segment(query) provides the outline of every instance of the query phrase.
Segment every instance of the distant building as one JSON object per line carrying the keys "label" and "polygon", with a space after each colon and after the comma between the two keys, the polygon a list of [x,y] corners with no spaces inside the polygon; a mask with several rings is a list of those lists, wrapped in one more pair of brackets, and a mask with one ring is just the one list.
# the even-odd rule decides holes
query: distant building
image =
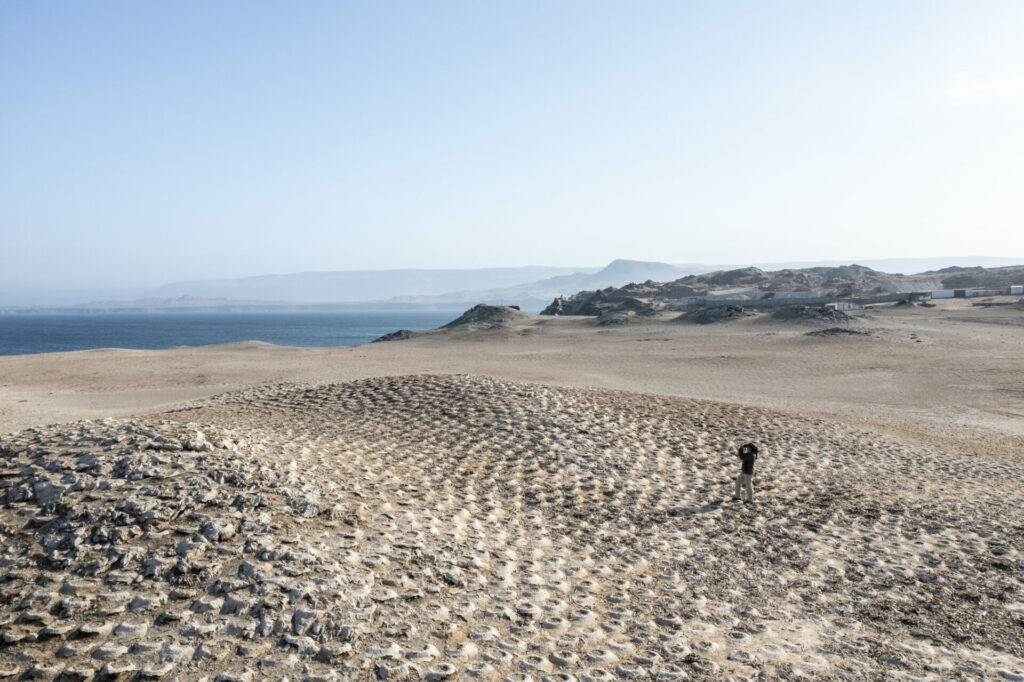
{"label": "distant building", "polygon": [[966,298],[1024,294],[1024,285],[1013,285],[1005,287],[988,289],[972,288],[967,288],[951,289],[932,291],[930,295],[932,299],[949,298]]}
{"label": "distant building", "polygon": [[839,311],[856,310],[860,310],[864,308],[864,306],[859,304],[844,301],[842,302],[834,302],[826,303],[824,307]]}

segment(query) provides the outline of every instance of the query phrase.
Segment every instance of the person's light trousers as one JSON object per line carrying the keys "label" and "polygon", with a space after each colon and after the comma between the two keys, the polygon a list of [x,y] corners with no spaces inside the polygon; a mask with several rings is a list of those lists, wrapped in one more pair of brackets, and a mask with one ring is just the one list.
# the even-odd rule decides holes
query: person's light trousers
{"label": "person's light trousers", "polygon": [[742,499],[741,488],[745,488],[748,500],[753,501],[753,492],[752,483],[753,475],[741,473],[736,480],[735,497]]}

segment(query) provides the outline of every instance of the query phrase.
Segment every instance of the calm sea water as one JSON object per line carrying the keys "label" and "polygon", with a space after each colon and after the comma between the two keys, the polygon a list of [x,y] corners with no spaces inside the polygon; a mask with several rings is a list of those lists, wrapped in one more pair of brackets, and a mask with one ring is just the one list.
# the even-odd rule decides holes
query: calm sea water
{"label": "calm sea water", "polygon": [[423,312],[339,313],[151,314],[19,315],[0,315],[0,355],[44,353],[104,348],[155,349],[177,346],[192,346],[254,340],[285,346],[318,347],[361,344],[398,329],[429,329],[438,327],[458,317],[458,311],[429,311]]}

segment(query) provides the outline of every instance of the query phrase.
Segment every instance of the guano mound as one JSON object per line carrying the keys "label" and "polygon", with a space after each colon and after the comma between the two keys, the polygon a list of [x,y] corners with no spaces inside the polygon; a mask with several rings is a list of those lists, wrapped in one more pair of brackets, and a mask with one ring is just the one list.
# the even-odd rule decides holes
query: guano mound
{"label": "guano mound", "polygon": [[[656,679],[956,677],[997,679],[1023,674],[1023,466],[917,448],[842,424],[728,404],[609,391],[570,389],[470,376],[404,376],[329,385],[271,385],[217,396],[153,418],[87,421],[24,431],[0,437],[0,670],[7,679],[428,679]],[[753,439],[763,447],[752,506],[729,502],[736,443]]]}

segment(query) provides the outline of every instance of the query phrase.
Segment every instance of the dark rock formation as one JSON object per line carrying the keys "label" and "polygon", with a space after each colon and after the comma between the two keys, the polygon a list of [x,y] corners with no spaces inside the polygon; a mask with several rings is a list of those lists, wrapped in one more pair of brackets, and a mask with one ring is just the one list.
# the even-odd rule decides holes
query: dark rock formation
{"label": "dark rock formation", "polygon": [[732,320],[744,317],[752,316],[756,313],[735,305],[724,305],[726,306],[706,307],[686,312],[677,317],[674,321],[687,322],[693,322],[699,324],[708,324]]}
{"label": "dark rock formation", "polygon": [[943,287],[947,289],[964,288],[998,288],[1024,283],[1024,265],[1018,265],[995,268],[973,267],[951,267],[925,274],[934,274],[943,276],[941,280]]}
{"label": "dark rock formation", "polygon": [[598,325],[603,326],[620,326],[628,324],[633,314],[627,311],[619,311],[611,311],[601,315],[598,319]]}
{"label": "dark rock formation", "polygon": [[822,337],[827,337],[841,335],[852,335],[871,336],[870,332],[838,327],[831,327],[824,329],[811,331],[806,333],[807,336]]}
{"label": "dark rock formation", "polygon": [[564,296],[557,296],[552,302],[539,313],[542,315],[547,315],[551,316],[567,314],[566,309],[568,306],[569,300]]}
{"label": "dark rock formation", "polygon": [[1024,265],[999,268],[948,268],[944,270],[913,275],[891,274],[854,264],[841,266],[767,271],[752,267],[687,276],[670,282],[661,283],[650,281],[628,284],[623,287],[581,291],[571,296],[560,296],[542,311],[542,315],[581,315],[600,316],[616,310],[630,311],[641,315],[654,313],[678,299],[706,295],[713,291],[748,290],[742,297],[769,299],[777,292],[797,293],[802,292],[828,299],[868,297],[899,292],[927,291],[940,288],[987,287],[1003,287],[1024,282]]}
{"label": "dark rock formation", "polygon": [[412,338],[418,333],[414,330],[402,329],[397,331],[386,334],[373,340],[372,343],[389,341],[402,340]]}
{"label": "dark rock formation", "polygon": [[850,322],[857,319],[843,312],[830,307],[790,306],[774,311],[772,315],[773,319],[791,321],[824,322]]}
{"label": "dark rock formation", "polygon": [[559,296],[546,308],[540,314],[545,315],[573,315],[600,316],[615,311],[630,312],[645,316],[651,316],[657,313],[658,307],[655,301],[631,295],[634,291],[628,288],[637,285],[629,285],[620,289],[609,288],[598,291],[584,291],[569,297]]}
{"label": "dark rock formation", "polygon": [[468,310],[459,317],[443,326],[442,329],[453,329],[467,327],[477,329],[486,329],[503,327],[509,322],[527,317],[527,313],[522,313],[518,306],[495,306],[484,304],[478,304]]}
{"label": "dark rock formation", "polygon": [[887,274],[859,265],[794,269],[768,272],[752,267],[687,276],[668,283],[647,282],[593,291],[582,291],[569,297],[559,296],[540,314],[551,315],[588,315],[599,316],[614,310],[630,310],[639,314],[653,314],[667,301],[705,295],[714,290],[750,289],[768,294],[765,298],[771,298],[771,292],[828,292],[828,296],[847,297],[877,294],[890,291],[927,289],[938,281],[933,275],[924,279]]}
{"label": "dark rock formation", "polygon": [[[490,329],[503,327],[509,322],[527,317],[527,314],[520,311],[519,306],[495,306],[483,304],[478,304],[465,312],[454,320],[444,325],[440,329],[454,330],[463,329]],[[381,336],[372,342],[377,342],[401,340],[412,338],[428,332],[403,329]]]}

